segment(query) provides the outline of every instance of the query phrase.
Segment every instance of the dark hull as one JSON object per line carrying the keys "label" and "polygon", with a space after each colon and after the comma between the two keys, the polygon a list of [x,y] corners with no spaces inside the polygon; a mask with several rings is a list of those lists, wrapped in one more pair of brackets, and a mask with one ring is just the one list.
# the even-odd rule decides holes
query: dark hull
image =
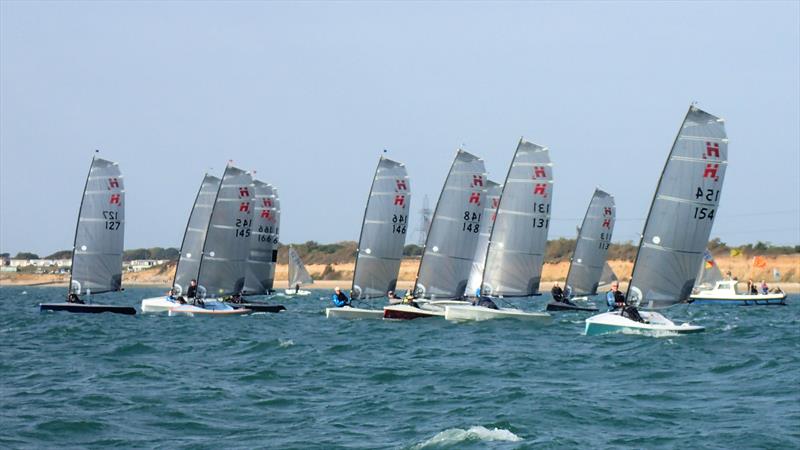
{"label": "dark hull", "polygon": [[441,316],[441,315],[432,314],[424,311],[425,310],[420,310],[420,312],[404,311],[400,311],[388,309],[384,309],[384,318],[388,319],[411,320],[419,318],[427,318]]}
{"label": "dark hull", "polygon": [[287,309],[282,305],[272,305],[261,303],[226,303],[237,309],[244,308],[252,310],[252,312],[257,312],[278,313]]}
{"label": "dark hull", "polygon": [[551,301],[547,304],[546,311],[580,311],[595,312],[599,310],[594,307],[583,307],[560,302]]}
{"label": "dark hull", "polygon": [[88,304],[66,303],[44,303],[39,305],[40,307],[40,311],[65,311],[73,313],[88,313],[92,314],[109,312],[119,314],[132,315],[136,315],[136,309],[132,307],[109,305]]}

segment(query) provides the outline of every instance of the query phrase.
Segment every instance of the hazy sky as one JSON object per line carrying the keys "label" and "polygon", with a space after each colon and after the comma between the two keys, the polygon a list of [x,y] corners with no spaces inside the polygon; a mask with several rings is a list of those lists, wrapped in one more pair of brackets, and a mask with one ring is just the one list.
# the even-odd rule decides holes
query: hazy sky
{"label": "hazy sky", "polygon": [[520,136],[549,147],[556,167],[551,237],[572,237],[597,184],[615,195],[619,215],[614,241],[638,240],[659,174],[689,103],[725,118],[730,142],[730,163],[713,234],[732,244],[761,240],[784,244],[800,244],[800,7],[798,2],[431,3],[87,2],[4,2],[0,3],[0,251],[46,253],[70,248],[85,175],[94,149],[121,165],[127,189],[126,247],[179,246],[187,217],[204,172],[210,168],[219,175],[229,159],[279,187],[282,205],[281,242],[356,240],[375,163],[385,147],[389,157],[406,163],[412,183],[412,223],[416,226],[425,193],[433,206],[458,145],[484,158],[492,178],[501,182]]}

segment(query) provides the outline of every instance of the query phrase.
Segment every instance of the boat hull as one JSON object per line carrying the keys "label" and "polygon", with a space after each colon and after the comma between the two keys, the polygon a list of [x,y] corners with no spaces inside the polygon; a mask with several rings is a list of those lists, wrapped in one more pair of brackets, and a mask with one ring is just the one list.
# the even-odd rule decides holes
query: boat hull
{"label": "boat hull", "polygon": [[445,307],[445,319],[452,321],[478,321],[500,319],[512,319],[542,323],[548,323],[553,319],[549,314],[542,312],[528,312],[517,309],[509,308],[492,309],[480,306],[464,305],[449,305]]}
{"label": "boat hull", "polygon": [[142,313],[151,313],[168,312],[171,308],[181,305],[174,301],[166,300],[168,299],[164,296],[160,297],[143,299],[141,303],[141,309]]}
{"label": "boat hull", "polygon": [[772,294],[762,295],[758,294],[750,295],[737,294],[721,295],[715,295],[712,293],[701,293],[690,295],[689,302],[695,304],[715,304],[738,305],[746,306],[763,305],[786,305],[786,294]]}
{"label": "boat hull", "polygon": [[311,292],[307,290],[302,290],[302,289],[296,292],[295,293],[295,289],[285,289],[284,292],[285,295],[294,296],[307,296],[311,294]]}
{"label": "boat hull", "polygon": [[253,312],[278,313],[287,309],[282,305],[274,305],[262,303],[225,303],[236,309],[240,309],[242,308],[251,310]]}
{"label": "boat hull", "polygon": [[345,307],[326,308],[326,318],[359,319],[382,319],[384,314],[383,310],[355,308],[354,307],[344,306]]}
{"label": "boat hull", "polygon": [[662,315],[658,313],[650,311],[640,311],[640,314],[647,323],[638,322],[620,315],[619,311],[613,311],[596,315],[586,319],[585,334],[588,336],[627,331],[656,333],[667,333],[688,334],[701,332],[706,329],[701,326],[693,325],[686,323],[680,324],[676,324]]}
{"label": "boat hull", "polygon": [[561,302],[552,301],[547,304],[546,311],[579,311],[596,312],[599,310],[595,307],[584,307],[577,305],[565,303]]}
{"label": "boat hull", "polygon": [[240,308],[236,309],[229,306],[221,307],[215,306],[210,308],[208,307],[200,307],[192,305],[180,305],[169,309],[169,316],[187,315],[190,316],[230,316],[243,315],[252,313],[252,310],[244,308]]}
{"label": "boat hull", "polygon": [[65,303],[44,303],[40,304],[40,311],[65,311],[73,313],[88,313],[92,314],[109,312],[110,313],[129,315],[136,315],[136,309],[132,307],[111,305],[91,304]]}
{"label": "boat hull", "polygon": [[445,314],[444,309],[423,308],[425,307],[418,308],[411,305],[403,304],[384,306],[383,314],[383,318],[387,319],[410,320],[419,318],[444,317]]}

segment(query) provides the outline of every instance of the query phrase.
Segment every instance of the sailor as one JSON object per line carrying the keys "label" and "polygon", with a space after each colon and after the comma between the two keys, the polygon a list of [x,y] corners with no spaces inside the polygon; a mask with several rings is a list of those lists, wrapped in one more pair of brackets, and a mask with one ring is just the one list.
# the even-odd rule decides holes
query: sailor
{"label": "sailor", "polygon": [[556,282],[553,287],[552,286],[551,292],[553,299],[557,302],[563,302],[564,300],[564,293],[558,282]]}
{"label": "sailor", "polygon": [[570,299],[572,296],[572,290],[571,286],[567,285],[565,285],[564,294],[563,298],[565,303],[571,303]]}
{"label": "sailor", "polygon": [[300,283],[296,283],[295,286],[295,294],[296,296],[299,292],[300,288]]}
{"label": "sailor", "polygon": [[392,289],[387,292],[387,296],[389,300],[389,304],[397,304],[402,302],[402,298],[397,295]]}
{"label": "sailor", "polygon": [[607,294],[607,304],[609,308],[609,311],[615,310],[619,308],[624,307],[625,301],[624,295],[619,290],[619,281],[614,281],[611,285],[611,290]]}
{"label": "sailor", "polygon": [[192,299],[196,297],[197,291],[197,282],[195,278],[190,281],[190,285],[187,290],[186,297]]}
{"label": "sailor", "polygon": [[414,301],[415,299],[410,289],[405,294],[402,300],[402,304],[410,305],[411,306],[417,308],[419,308],[419,304]]}
{"label": "sailor", "polygon": [[67,303],[85,304],[85,302],[81,300],[77,294],[72,292],[68,294]]}
{"label": "sailor", "polygon": [[186,302],[183,296],[178,296],[176,299],[174,289],[169,289],[166,296],[167,301],[173,302],[181,304],[186,304]]}
{"label": "sailor", "polygon": [[488,297],[484,296],[482,297],[476,297],[476,298],[472,303],[473,306],[478,306],[485,307],[491,309],[495,309],[495,310],[499,309],[498,306]]}
{"label": "sailor", "polygon": [[346,294],[341,291],[340,287],[336,286],[334,290],[334,294],[332,296],[332,300],[335,306],[338,307],[351,306],[350,301]]}
{"label": "sailor", "polygon": [[761,280],[761,292],[764,296],[765,295],[769,293],[769,289],[767,283],[764,281],[766,280]]}

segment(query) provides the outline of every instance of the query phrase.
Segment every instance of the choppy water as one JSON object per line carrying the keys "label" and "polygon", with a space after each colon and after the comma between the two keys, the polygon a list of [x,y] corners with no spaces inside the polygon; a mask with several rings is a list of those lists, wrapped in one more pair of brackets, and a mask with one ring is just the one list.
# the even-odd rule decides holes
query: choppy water
{"label": "choppy water", "polygon": [[[800,296],[791,296],[787,307],[682,306],[669,310],[667,316],[708,326],[700,335],[655,337],[635,335],[583,336],[583,315],[559,314],[551,326],[535,326],[513,321],[455,324],[435,319],[404,322],[325,319],[326,302],[315,299],[279,299],[290,310],[283,313],[223,318],[99,315],[37,312],[39,301],[62,301],[63,288],[0,288],[0,301],[4,307],[0,327],[0,448],[18,447],[305,448],[800,448]],[[161,294],[161,289],[132,288],[108,301],[138,306],[141,298]],[[525,307],[543,309],[544,299]]]}

